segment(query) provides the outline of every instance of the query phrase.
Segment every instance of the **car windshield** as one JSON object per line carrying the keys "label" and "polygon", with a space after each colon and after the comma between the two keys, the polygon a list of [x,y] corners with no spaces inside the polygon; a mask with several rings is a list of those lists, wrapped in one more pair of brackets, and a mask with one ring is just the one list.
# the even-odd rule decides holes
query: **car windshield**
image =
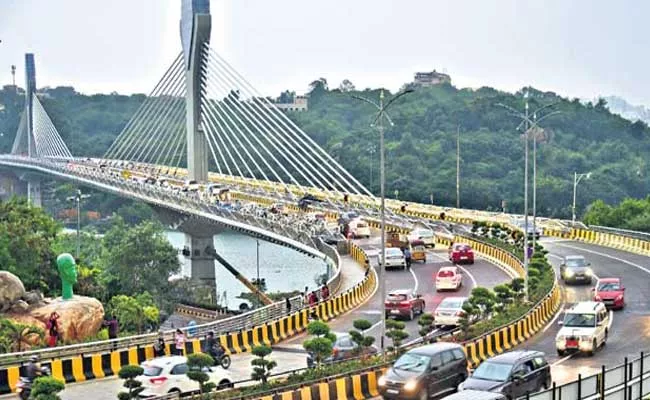
{"label": "car windshield", "polygon": [[619,283],[615,282],[603,282],[605,283],[600,283],[597,290],[600,291],[604,292],[615,291],[619,291],[620,287]]}
{"label": "car windshield", "polygon": [[162,371],[162,368],[154,366],[145,366],[144,369],[143,375],[146,376],[152,377],[153,376],[159,376]]}
{"label": "car windshield", "polygon": [[414,353],[406,353],[399,358],[395,363],[393,367],[395,369],[408,371],[421,372],[425,371],[428,366],[430,362],[430,356]]}
{"label": "car windshield", "polygon": [[509,364],[504,364],[486,361],[479,365],[479,366],[474,372],[471,377],[476,379],[494,381],[503,382],[507,381],[513,366]]}
{"label": "car windshield", "polygon": [[440,303],[438,307],[441,308],[461,309],[464,301],[463,299],[458,299],[446,298]]}
{"label": "car windshield", "polygon": [[566,263],[565,261],[566,266],[571,267],[581,267],[585,266],[585,260],[582,258],[569,258],[571,259],[566,259]]}
{"label": "car windshield", "polygon": [[404,294],[389,294],[388,297],[388,301],[400,301],[407,300],[407,296]]}
{"label": "car windshield", "polygon": [[574,327],[578,328],[583,327],[596,327],[596,315],[589,313],[585,314],[573,313],[567,313],[564,319],[563,326],[566,327]]}

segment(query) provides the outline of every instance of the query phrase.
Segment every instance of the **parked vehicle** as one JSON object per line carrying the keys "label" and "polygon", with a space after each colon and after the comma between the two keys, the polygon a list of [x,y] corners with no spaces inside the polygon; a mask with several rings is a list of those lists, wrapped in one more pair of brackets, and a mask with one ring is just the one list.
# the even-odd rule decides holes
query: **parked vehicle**
{"label": "parked vehicle", "polygon": [[435,248],[435,236],[433,231],[429,229],[421,228],[417,228],[410,232],[408,236],[408,241],[414,241],[419,240],[423,242],[426,247]]}
{"label": "parked vehicle", "polygon": [[457,291],[461,288],[462,284],[462,275],[458,267],[455,266],[441,267],[435,276],[435,287],[436,291],[449,290]]}
{"label": "parked vehicle", "polygon": [[572,255],[570,256],[566,256],[560,266],[560,273],[561,277],[565,283],[584,283],[591,284],[593,275],[593,273],[590,267],[590,263],[586,261],[584,257],[579,255]]}
{"label": "parked vehicle", "polygon": [[[386,268],[397,268],[406,269],[406,260],[404,255],[402,251],[398,248],[386,248],[385,251]],[[380,256],[380,262],[384,262],[380,254]]]}
{"label": "parked vehicle", "polygon": [[[378,349],[374,346],[366,347],[360,353],[358,347],[358,346],[352,339],[348,333],[341,333],[333,332],[336,336],[336,340],[333,346],[333,350],[332,355],[323,361],[325,363],[330,363],[368,355],[373,355],[378,353]],[[307,360],[307,365],[310,369],[315,366],[315,361],[312,353],[308,353]]]}
{"label": "parked vehicle", "polygon": [[434,313],[434,323],[436,327],[447,326],[460,326],[460,320],[465,314],[463,307],[468,301],[468,297],[446,297],[439,304]]}
{"label": "parked vehicle", "polygon": [[[144,391],[139,395],[142,397],[154,397],[170,393],[180,393],[197,390],[198,386],[197,383],[189,379],[186,374],[189,370],[186,357],[178,356],[167,356],[153,359],[142,363],[141,366],[144,370],[144,375],[137,378],[142,384]],[[212,367],[204,370],[210,377],[210,381],[216,383],[218,388],[226,388],[232,386],[232,380],[230,372],[218,367]]]}
{"label": "parked vehicle", "polygon": [[466,389],[495,392],[505,395],[507,399],[512,400],[550,387],[552,383],[550,366],[545,358],[544,352],[520,350],[504,353],[491,358],[480,364],[470,377],[459,386],[459,391],[465,391]]}
{"label": "parked vehicle", "polygon": [[591,289],[594,291],[594,301],[604,303],[606,307],[614,309],[623,309],[625,305],[625,301],[624,297],[625,291],[625,287],[621,284],[621,280],[618,278],[600,278],[597,282],[595,288]]}
{"label": "parked vehicle", "polygon": [[404,248],[408,246],[409,246],[409,241],[406,235],[401,234],[397,232],[388,232],[388,237],[386,243],[386,247]]}
{"label": "parked vehicle", "polygon": [[200,190],[200,186],[198,182],[195,180],[186,180],[182,188],[183,193],[184,192],[195,192]]}
{"label": "parked vehicle", "polygon": [[467,360],[464,352],[461,346],[457,344],[440,342],[415,348],[400,356],[384,375],[379,378],[378,383],[379,390],[384,399],[426,399],[430,397],[438,397],[456,391],[458,385],[465,380],[468,375]]}
{"label": "parked vehicle", "polygon": [[412,262],[419,261],[426,263],[426,247],[424,242],[420,240],[414,240],[410,242],[410,246],[411,258]]}
{"label": "parked vehicle", "polygon": [[602,302],[580,302],[565,312],[564,318],[560,323],[562,327],[556,336],[555,342],[558,355],[563,356],[566,352],[571,351],[584,352],[592,356],[595,351],[606,343],[610,322],[609,313]]}
{"label": "parked vehicle", "polygon": [[421,295],[415,294],[411,290],[402,289],[392,291],[389,293],[385,301],[386,316],[406,317],[410,320],[413,320],[417,314],[422,314],[425,309],[425,302]]}
{"label": "parked vehicle", "polygon": [[463,243],[456,243],[451,246],[449,250],[449,259],[452,263],[457,264],[463,263],[474,264],[474,255],[473,250],[469,244]]}

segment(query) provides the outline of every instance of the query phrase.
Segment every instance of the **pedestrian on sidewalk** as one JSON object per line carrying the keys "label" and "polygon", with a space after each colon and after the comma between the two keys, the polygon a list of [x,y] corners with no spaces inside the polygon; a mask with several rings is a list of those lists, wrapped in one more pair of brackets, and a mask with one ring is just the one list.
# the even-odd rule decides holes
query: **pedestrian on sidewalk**
{"label": "pedestrian on sidewalk", "polygon": [[291,307],[292,309],[291,301],[289,297],[286,297],[285,300],[285,302],[288,316],[291,312]]}
{"label": "pedestrian on sidewalk", "polygon": [[406,268],[409,269],[411,268],[411,263],[412,257],[410,249],[407,247],[405,247],[403,251],[404,253],[406,265]]}

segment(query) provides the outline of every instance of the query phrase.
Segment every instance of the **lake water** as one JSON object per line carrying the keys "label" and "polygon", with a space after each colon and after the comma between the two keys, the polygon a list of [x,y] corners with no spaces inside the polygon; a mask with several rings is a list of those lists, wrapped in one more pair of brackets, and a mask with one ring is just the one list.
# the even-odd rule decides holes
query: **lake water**
{"label": "lake water", "polygon": [[[311,290],[316,288],[315,277],[327,272],[327,264],[321,259],[316,259],[285,247],[259,240],[259,262],[260,278],[266,279],[267,292],[303,290],[306,285]],[[214,247],[219,254],[244,276],[250,280],[256,278],[257,268],[256,239],[245,235],[227,232],[214,236]],[[249,290],[220,264],[215,262],[217,292],[220,299],[225,299],[220,304],[232,308],[237,308],[244,300],[235,298],[244,292]],[[185,237],[183,233],[175,231],[167,231],[167,237],[174,247],[180,250],[185,246]],[[179,258],[184,276],[189,276],[189,267],[185,265],[186,258],[180,254]]]}

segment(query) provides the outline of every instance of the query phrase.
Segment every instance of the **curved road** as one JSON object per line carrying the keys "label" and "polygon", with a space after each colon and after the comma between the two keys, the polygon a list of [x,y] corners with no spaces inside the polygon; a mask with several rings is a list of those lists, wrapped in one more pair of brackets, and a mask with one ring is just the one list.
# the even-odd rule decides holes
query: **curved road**
{"label": "curved road", "polygon": [[[650,258],[610,248],[568,240],[549,238],[543,238],[541,242],[549,252],[549,261],[558,269],[563,257],[569,255],[583,255],[590,264],[597,278],[620,277],[625,288],[626,307],[621,311],[614,311],[609,314],[613,317],[606,346],[602,348],[592,357],[576,354],[563,357],[558,356],[555,347],[554,339],[560,327],[556,321],[548,325],[544,331],[527,342],[525,348],[544,351],[553,367],[553,380],[559,384],[577,379],[578,374],[585,376],[599,372],[602,365],[610,367],[623,363],[626,356],[630,359],[638,357],[640,352],[650,348],[650,298]],[[577,302],[592,300],[592,285],[574,286],[563,285],[565,308]],[[558,319],[563,317],[560,312]]]}

